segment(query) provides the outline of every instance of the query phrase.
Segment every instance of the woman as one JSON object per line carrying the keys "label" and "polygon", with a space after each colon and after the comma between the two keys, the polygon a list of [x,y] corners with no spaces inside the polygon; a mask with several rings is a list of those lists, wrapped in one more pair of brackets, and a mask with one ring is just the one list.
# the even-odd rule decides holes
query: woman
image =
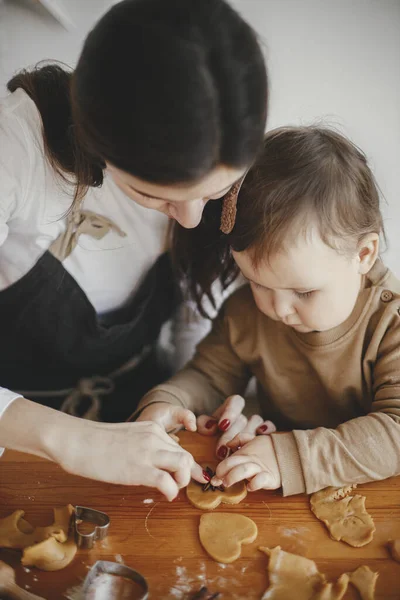
{"label": "woman", "polygon": [[71,414],[117,422],[132,412],[143,393],[167,374],[156,368],[154,350],[162,325],[176,314],[182,297],[165,246],[168,216],[187,228],[197,227],[208,200],[221,198],[252,164],[262,140],[266,114],[266,75],[262,54],[252,29],[222,0],[126,0],[112,7],[89,34],[74,74],[53,65],[18,74],[7,84],[11,93],[0,105],[0,383],[0,441],[3,446],[50,458],[72,473],[111,482],[155,486],[171,500],[192,476],[204,482],[199,465],[165,433],[166,423],[103,423],[77,419]]}

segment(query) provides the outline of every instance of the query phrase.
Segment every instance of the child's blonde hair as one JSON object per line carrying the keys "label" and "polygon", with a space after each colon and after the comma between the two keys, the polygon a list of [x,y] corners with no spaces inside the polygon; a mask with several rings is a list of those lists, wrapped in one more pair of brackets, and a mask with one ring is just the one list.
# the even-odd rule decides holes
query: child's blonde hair
{"label": "child's blonde hair", "polygon": [[262,260],[292,243],[297,233],[307,235],[311,225],[316,225],[322,240],[328,245],[344,253],[353,253],[362,238],[369,233],[384,234],[378,188],[363,152],[342,135],[330,129],[314,126],[286,127],[273,130],[266,135],[262,152],[244,181],[238,200],[238,209],[235,226],[228,238],[229,245],[236,251],[249,250],[256,265]]}

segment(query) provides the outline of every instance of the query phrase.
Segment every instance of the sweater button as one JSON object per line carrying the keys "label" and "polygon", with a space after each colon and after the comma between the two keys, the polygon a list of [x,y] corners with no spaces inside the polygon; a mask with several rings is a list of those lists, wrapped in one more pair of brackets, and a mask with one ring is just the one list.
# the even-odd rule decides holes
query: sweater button
{"label": "sweater button", "polygon": [[393,298],[393,293],[389,290],[383,290],[381,294],[381,301],[385,303],[390,302]]}

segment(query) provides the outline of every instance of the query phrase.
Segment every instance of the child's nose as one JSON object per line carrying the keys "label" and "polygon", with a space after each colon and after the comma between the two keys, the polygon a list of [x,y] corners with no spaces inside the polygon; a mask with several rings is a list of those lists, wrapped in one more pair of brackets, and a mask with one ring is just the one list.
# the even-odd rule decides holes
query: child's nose
{"label": "child's nose", "polygon": [[276,295],[274,299],[274,310],[277,317],[281,320],[283,320],[295,312],[291,303],[290,300],[283,297],[280,297]]}

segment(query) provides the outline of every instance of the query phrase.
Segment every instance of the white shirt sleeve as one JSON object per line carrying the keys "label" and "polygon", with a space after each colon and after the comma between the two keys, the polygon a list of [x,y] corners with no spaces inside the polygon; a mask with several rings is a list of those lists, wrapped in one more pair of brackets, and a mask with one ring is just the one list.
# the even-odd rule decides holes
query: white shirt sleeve
{"label": "white shirt sleeve", "polygon": [[238,287],[244,283],[243,278],[239,277],[223,292],[218,281],[213,284],[213,292],[216,304],[215,310],[207,299],[203,302],[206,313],[212,318],[205,318],[201,316],[194,302],[190,301],[184,302],[179,309],[172,325],[171,336],[171,344],[173,348],[173,358],[172,360],[174,369],[178,370],[184,367],[187,362],[193,357],[198,343],[208,334],[211,328],[212,321],[216,316],[224,300]]}
{"label": "white shirt sleeve", "polygon": [[[21,397],[21,394],[13,392],[5,388],[0,387],[0,420],[6,410],[15,399]],[[3,453],[5,448],[0,448],[0,457]]]}

